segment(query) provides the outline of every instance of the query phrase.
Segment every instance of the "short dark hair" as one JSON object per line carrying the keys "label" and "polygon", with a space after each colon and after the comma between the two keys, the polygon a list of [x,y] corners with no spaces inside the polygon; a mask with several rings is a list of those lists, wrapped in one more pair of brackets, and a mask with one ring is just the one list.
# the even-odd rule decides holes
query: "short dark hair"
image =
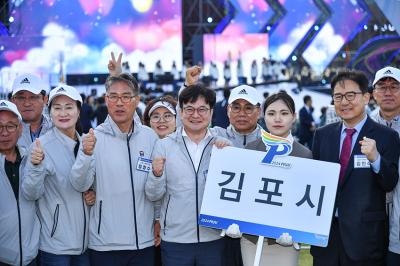
{"label": "short dark hair", "polygon": [[171,104],[174,108],[176,108],[177,102],[172,96],[168,95],[160,97],[158,97],[151,100],[147,105],[144,111],[143,115],[143,119],[144,125],[151,127],[150,126],[150,117],[149,112],[152,107],[158,102],[162,101],[163,102],[167,102]]}
{"label": "short dark hair", "polygon": [[346,80],[350,80],[358,84],[358,85],[360,89],[363,94],[368,93],[368,86],[369,82],[367,77],[363,72],[355,70],[345,70],[338,72],[333,78],[331,82],[331,92],[333,96],[335,85],[336,87],[337,83],[342,83]]}
{"label": "short dark hair", "polygon": [[108,92],[109,89],[114,83],[119,82],[125,82],[132,90],[134,94],[134,95],[138,95],[140,91],[139,92],[139,88],[137,80],[130,74],[126,73],[124,73],[114,76],[109,75],[105,83],[106,92]]}
{"label": "short dark hair", "polygon": [[203,97],[204,98],[206,103],[210,106],[212,110],[214,106],[216,101],[216,95],[215,91],[205,87],[204,85],[200,84],[194,84],[196,85],[191,85],[182,90],[179,96],[179,105],[181,109],[183,108],[183,104],[185,104],[189,102],[192,103],[196,102],[199,97]]}
{"label": "short dark hair", "polygon": [[307,95],[306,94],[303,98],[303,101],[305,105],[308,101],[312,100],[311,99],[311,96]]}
{"label": "short dark hair", "polygon": [[295,104],[293,99],[290,95],[285,92],[279,92],[268,96],[263,105],[263,112],[265,115],[265,112],[269,105],[279,100],[282,100],[287,106],[292,114],[296,113],[295,112]]}

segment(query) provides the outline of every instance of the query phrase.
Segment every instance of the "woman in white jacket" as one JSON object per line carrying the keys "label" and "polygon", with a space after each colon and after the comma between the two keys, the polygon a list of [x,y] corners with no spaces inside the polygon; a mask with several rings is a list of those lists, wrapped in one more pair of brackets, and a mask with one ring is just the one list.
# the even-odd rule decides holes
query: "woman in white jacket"
{"label": "woman in white jacket", "polygon": [[84,199],[84,194],[76,191],[72,186],[69,180],[69,175],[79,147],[80,137],[75,128],[78,120],[82,99],[75,88],[65,85],[61,85],[50,92],[49,101],[50,116],[54,124],[52,129],[33,143],[30,149],[30,153],[25,171],[22,189],[25,197],[30,200],[38,200],[38,213],[41,224],[40,242],[41,266],[76,266],[84,266],[89,265],[89,258],[87,253],[88,209]]}

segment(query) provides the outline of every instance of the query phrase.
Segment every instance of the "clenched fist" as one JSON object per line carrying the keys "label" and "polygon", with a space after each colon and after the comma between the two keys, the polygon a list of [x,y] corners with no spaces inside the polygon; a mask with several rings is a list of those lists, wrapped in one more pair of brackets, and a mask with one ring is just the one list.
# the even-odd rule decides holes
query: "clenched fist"
{"label": "clenched fist", "polygon": [[35,142],[35,144],[31,152],[31,163],[35,165],[39,165],[42,161],[44,158],[44,153],[39,139],[36,139]]}
{"label": "clenched fist", "polygon": [[163,173],[164,166],[165,162],[165,158],[154,158],[152,162],[152,169],[153,173],[156,177],[160,177]]}
{"label": "clenched fist", "polygon": [[368,137],[364,137],[362,138],[364,139],[359,142],[361,146],[361,151],[367,158],[370,162],[374,162],[377,160],[378,156],[378,152],[376,147],[376,143],[374,139],[366,138]]}
{"label": "clenched fist", "polygon": [[197,66],[192,66],[186,70],[186,75],[185,84],[188,86],[196,84],[199,80],[201,71],[202,71],[201,67]]}
{"label": "clenched fist", "polygon": [[96,141],[96,138],[93,129],[91,128],[88,133],[89,134],[84,135],[82,139],[83,150],[84,154],[88,155],[92,155],[93,153]]}

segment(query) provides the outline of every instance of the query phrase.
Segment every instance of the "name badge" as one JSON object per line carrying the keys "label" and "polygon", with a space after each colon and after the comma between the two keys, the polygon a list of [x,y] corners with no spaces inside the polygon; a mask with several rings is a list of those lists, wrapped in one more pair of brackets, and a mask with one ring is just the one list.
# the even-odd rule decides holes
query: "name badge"
{"label": "name badge", "polygon": [[354,168],[370,168],[370,163],[366,156],[364,155],[355,155],[354,158]]}
{"label": "name badge", "polygon": [[138,157],[138,160],[137,164],[136,169],[137,170],[149,173],[152,169],[152,161],[153,160],[142,157]]}

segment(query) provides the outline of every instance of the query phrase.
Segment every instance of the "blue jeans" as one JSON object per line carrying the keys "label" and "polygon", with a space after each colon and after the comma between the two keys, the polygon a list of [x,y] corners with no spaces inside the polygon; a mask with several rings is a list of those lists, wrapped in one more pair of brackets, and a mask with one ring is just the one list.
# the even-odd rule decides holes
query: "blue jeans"
{"label": "blue jeans", "polygon": [[58,255],[41,251],[40,252],[40,266],[90,266],[88,251],[80,255]]}
{"label": "blue jeans", "polygon": [[154,262],[155,252],[154,246],[146,248],[137,250],[126,250],[106,251],[102,251],[90,250],[90,261],[92,266],[154,266]]}
{"label": "blue jeans", "polygon": [[223,239],[213,241],[197,243],[190,243],[186,244],[169,242],[161,241],[161,248],[162,262],[164,266],[222,266],[223,264],[224,247],[225,243]]}

